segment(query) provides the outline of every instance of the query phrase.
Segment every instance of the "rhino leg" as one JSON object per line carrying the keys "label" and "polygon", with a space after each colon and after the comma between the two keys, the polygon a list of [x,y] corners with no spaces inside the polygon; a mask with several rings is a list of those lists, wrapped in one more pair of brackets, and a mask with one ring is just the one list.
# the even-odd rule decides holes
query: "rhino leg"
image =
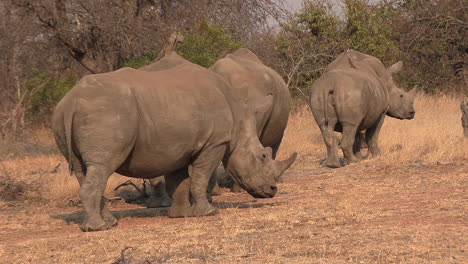
{"label": "rhino leg", "polygon": [[348,125],[343,125],[343,136],[341,141],[340,146],[343,151],[343,152],[346,164],[348,164],[360,161],[359,160],[354,154],[354,150],[353,148],[355,144],[354,143],[356,137],[357,127],[358,126]]}
{"label": "rhino leg", "polygon": [[376,123],[373,127],[367,129],[365,137],[369,152],[372,156],[376,156],[380,154],[382,152],[381,151],[378,145],[378,140],[379,134],[383,124],[385,118],[385,114],[382,114],[379,118]]}
{"label": "rhino leg", "polygon": [[327,148],[327,157],[322,163],[322,165],[328,167],[333,168],[337,168],[341,167],[337,152],[338,152],[338,142],[334,134],[334,128],[336,124],[336,120],[332,121],[331,119],[328,125],[322,124],[320,128],[325,144]]}
{"label": "rhino leg", "polygon": [[209,201],[211,198],[211,196],[218,196],[222,194],[222,191],[218,183],[216,170],[210,178],[210,181],[209,181],[207,193],[208,199]]}
{"label": "rhino leg", "polygon": [[206,196],[207,188],[210,178],[213,174],[218,166],[226,150],[226,146],[225,144],[209,148],[201,152],[197,158],[193,161],[190,172],[190,191],[192,195],[193,201],[192,207],[194,216],[204,216],[217,214],[218,210],[210,204]]}
{"label": "rhino leg", "polygon": [[108,177],[115,171],[98,164],[92,164],[86,168],[86,176],[83,177],[79,176],[76,178],[81,178],[80,183],[80,198],[83,204],[86,214],[83,224],[80,227],[82,231],[100,231],[108,229],[117,223],[117,221],[105,207],[105,202],[103,198],[103,194],[106,187]]}
{"label": "rhino leg", "polygon": [[[107,227],[106,229],[108,229],[116,225],[118,221],[117,220],[108,209],[104,206],[105,202],[104,198],[102,198],[101,205],[101,216]],[[74,169],[74,173],[81,187],[82,183],[83,184],[85,177],[83,172],[81,168],[79,169]],[[81,165],[76,164],[74,168],[82,167],[81,166]],[[88,230],[84,230],[82,231],[86,231]]]}
{"label": "rhino leg", "polygon": [[363,160],[364,158],[364,157],[361,152],[362,138],[361,132],[359,131],[358,131],[355,136],[355,138],[353,146],[353,152],[355,156],[358,160]]}
{"label": "rhino leg", "polygon": [[169,217],[189,217],[193,216],[192,208],[190,201],[190,180],[188,172],[188,167],[185,167],[177,171],[167,175],[165,177],[166,188],[169,195],[172,199],[172,204],[170,208],[168,213]]}
{"label": "rhino leg", "polygon": [[151,192],[150,196],[147,201],[147,207],[150,208],[167,207],[171,206],[172,201],[168,194],[166,190],[166,184],[164,178],[164,176],[159,176],[161,177],[157,177],[150,180]]}

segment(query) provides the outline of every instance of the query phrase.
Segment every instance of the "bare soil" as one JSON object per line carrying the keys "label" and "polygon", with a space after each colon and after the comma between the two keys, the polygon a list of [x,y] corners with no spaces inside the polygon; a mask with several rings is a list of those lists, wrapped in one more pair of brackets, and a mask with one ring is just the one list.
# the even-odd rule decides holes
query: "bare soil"
{"label": "bare soil", "polygon": [[0,214],[0,255],[4,263],[467,263],[467,197],[468,164],[462,162],[443,164],[432,163],[424,164],[379,165],[371,160],[337,169],[315,168],[288,171],[279,187],[279,193],[273,199],[255,199],[245,193],[231,193],[226,190],[221,196],[214,197],[214,205],[220,209],[219,215],[209,217],[176,219],[167,218],[167,208],[146,209],[143,204],[131,204],[120,201],[109,202],[108,206],[119,220],[119,225],[109,231],[90,233],[82,233],[78,227],[84,216],[81,206],[50,205],[46,206],[39,205],[1,209]]}

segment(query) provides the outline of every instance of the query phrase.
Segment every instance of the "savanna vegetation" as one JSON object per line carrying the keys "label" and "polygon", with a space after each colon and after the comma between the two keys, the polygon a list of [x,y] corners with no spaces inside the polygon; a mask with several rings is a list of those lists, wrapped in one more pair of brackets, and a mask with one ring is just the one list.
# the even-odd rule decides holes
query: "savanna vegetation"
{"label": "savanna vegetation", "polygon": [[[468,140],[464,139],[460,118],[460,101],[468,92],[468,4],[460,0],[305,0],[299,10],[292,12],[280,0],[97,0],[2,0],[0,4],[0,135],[0,258],[9,263],[430,263],[463,263],[467,262],[466,192]],[[225,193],[213,200],[221,212],[218,216],[188,219],[167,219],[167,209],[146,209],[132,187],[115,188],[130,179],[116,174],[111,176],[105,196],[109,198],[118,196],[133,202],[111,201],[109,206],[119,220],[119,226],[111,231],[88,234],[81,233],[75,224],[83,221],[76,178],[69,176],[67,164],[58,151],[49,128],[50,116],[55,105],[82,76],[127,67],[140,68],[160,57],[168,38],[174,31],[185,37],[176,50],[186,59],[206,67],[240,47],[247,47],[256,53],[262,61],[282,75],[293,96],[294,106],[279,155],[280,160],[296,151],[300,154],[294,165],[284,176],[277,197],[266,200],[256,200],[244,193],[236,194]],[[410,122],[387,118],[380,137],[383,155],[334,170],[319,166],[327,153],[321,135],[305,102],[309,88],[333,59],[349,48],[376,56],[388,66],[400,60],[404,63],[403,70],[396,76],[398,84],[406,89],[416,85],[421,89],[415,100],[416,118]],[[141,187],[142,181],[133,181]]]}

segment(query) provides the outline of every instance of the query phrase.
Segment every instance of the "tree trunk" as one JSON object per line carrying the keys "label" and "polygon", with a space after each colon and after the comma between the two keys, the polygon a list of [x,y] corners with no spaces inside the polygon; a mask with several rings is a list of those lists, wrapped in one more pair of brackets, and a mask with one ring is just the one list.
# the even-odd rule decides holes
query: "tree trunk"
{"label": "tree trunk", "polygon": [[468,97],[466,97],[462,100],[461,104],[462,120],[462,124],[464,131],[464,136],[468,138]]}

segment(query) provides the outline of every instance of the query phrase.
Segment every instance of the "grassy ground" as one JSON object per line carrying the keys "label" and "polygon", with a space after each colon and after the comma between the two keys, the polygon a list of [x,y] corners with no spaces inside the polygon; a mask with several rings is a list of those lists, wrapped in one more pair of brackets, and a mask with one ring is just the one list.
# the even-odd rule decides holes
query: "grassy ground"
{"label": "grassy ground", "polygon": [[[383,155],[338,169],[321,168],[319,164],[325,156],[325,147],[311,115],[306,107],[298,109],[291,117],[279,158],[286,158],[293,150],[299,153],[298,160],[282,179],[277,196],[271,199],[255,199],[244,193],[237,194],[226,192],[214,198],[215,204],[220,210],[220,214],[212,217],[177,219],[167,219],[167,209],[147,209],[140,203],[110,202],[108,206],[119,219],[119,226],[108,231],[82,234],[77,225],[83,218],[82,208],[75,202],[78,198],[78,186],[74,177],[68,175],[66,162],[55,150],[53,138],[48,130],[36,130],[22,142],[0,140],[0,257],[6,263],[434,263],[468,263],[467,218],[468,141],[462,138],[462,133],[458,98],[419,96],[415,102],[416,118],[410,121],[386,119],[380,138]],[[111,197],[117,195],[112,189],[129,178],[113,175],[105,195]]]}

